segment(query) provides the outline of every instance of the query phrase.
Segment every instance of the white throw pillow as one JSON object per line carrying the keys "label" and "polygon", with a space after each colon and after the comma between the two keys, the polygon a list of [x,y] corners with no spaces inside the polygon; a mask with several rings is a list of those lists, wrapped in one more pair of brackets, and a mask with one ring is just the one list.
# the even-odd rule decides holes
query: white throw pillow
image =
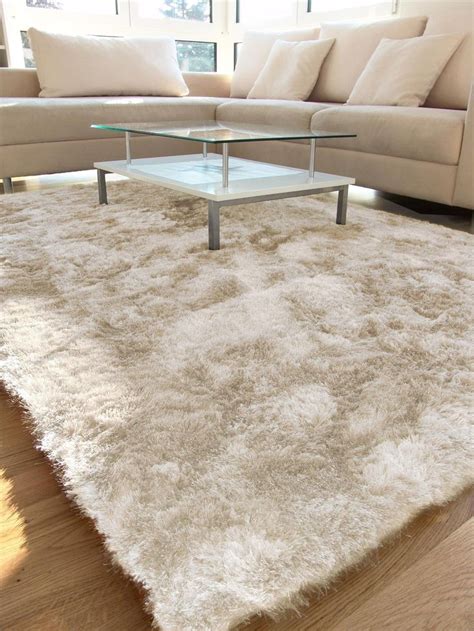
{"label": "white throw pillow", "polygon": [[78,36],[50,33],[30,28],[28,34],[36,63],[38,76],[41,88],[40,97],[131,95],[185,96],[189,92],[178,66],[175,41],[169,37],[146,38]]}
{"label": "white throw pillow", "polygon": [[407,18],[392,18],[370,22],[344,22],[322,23],[319,39],[336,38],[335,43],[322,66],[319,78],[314,90],[310,97],[310,101],[325,102],[346,102],[356,82],[379,43],[384,38],[399,39],[415,37],[423,34],[427,21],[427,17],[409,17]]}
{"label": "white throw pillow", "polygon": [[293,42],[278,40],[274,43],[268,58],[253,87],[248,94],[248,98],[304,100],[309,96],[317,80],[321,66],[335,39],[327,39],[322,41],[313,41]]}
{"label": "white throw pillow", "polygon": [[249,31],[245,33],[238,56],[235,70],[232,77],[230,97],[245,98],[253,86],[258,76],[266,62],[273,45],[277,40],[294,41],[317,40],[319,33],[319,28],[312,28],[289,31],[269,31],[265,32]]}
{"label": "white throw pillow", "polygon": [[416,107],[423,104],[436,81],[450,58],[461,43],[463,36],[458,34],[450,34],[399,40],[384,39],[377,48],[357,82],[347,102],[351,105],[361,104],[366,105],[391,105]]}

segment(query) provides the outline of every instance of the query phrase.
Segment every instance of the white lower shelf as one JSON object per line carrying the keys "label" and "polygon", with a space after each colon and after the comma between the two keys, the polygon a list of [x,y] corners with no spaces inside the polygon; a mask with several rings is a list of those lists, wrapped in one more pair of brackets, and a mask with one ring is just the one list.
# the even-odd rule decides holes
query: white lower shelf
{"label": "white lower shelf", "polygon": [[168,188],[214,201],[220,201],[294,192],[308,190],[315,190],[347,185],[355,183],[355,179],[318,172],[311,179],[307,170],[230,157],[229,162],[229,187],[222,188],[222,156],[210,153],[206,159],[200,154],[185,155],[154,158],[133,159],[129,165],[125,160],[93,163],[95,168],[129,177],[129,178],[157,184]]}

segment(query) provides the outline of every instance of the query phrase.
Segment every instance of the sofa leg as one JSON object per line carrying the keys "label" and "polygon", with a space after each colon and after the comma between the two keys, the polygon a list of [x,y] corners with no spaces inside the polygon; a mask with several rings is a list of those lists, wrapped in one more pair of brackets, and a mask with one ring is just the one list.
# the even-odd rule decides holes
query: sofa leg
{"label": "sofa leg", "polygon": [[3,180],[3,189],[5,194],[12,193],[14,192],[12,178],[10,177],[4,177]]}

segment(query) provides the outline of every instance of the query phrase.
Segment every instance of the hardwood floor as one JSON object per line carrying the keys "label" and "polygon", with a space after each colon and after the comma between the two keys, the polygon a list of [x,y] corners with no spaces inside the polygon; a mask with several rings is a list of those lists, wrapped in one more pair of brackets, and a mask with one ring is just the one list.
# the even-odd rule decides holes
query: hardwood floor
{"label": "hardwood floor", "polygon": [[[143,631],[151,629],[151,618],[145,613],[142,593],[113,566],[93,526],[66,497],[56,480],[50,462],[35,448],[21,409],[0,386],[0,629],[7,631]],[[293,616],[278,622],[258,617],[239,627],[240,631],[467,631],[474,628],[473,568],[474,564],[474,492],[467,491],[450,504],[424,512],[408,526],[405,531],[375,552],[359,567],[339,578],[327,593],[310,595],[308,608],[298,617]],[[372,200],[370,192],[356,190],[351,193],[353,201],[381,209],[381,199]],[[63,185],[65,176],[52,176],[51,183],[31,182],[21,183],[16,187],[33,190],[38,186]],[[445,219],[459,229],[465,229],[463,216]],[[405,212],[391,202],[387,202],[389,212]],[[83,181],[80,174],[67,181]]]}
{"label": "hardwood floor", "polygon": [[399,576],[395,578],[389,586],[343,621],[342,628],[349,629],[408,629],[427,628],[427,623],[434,629],[473,629],[472,607],[474,592],[472,561],[473,551],[474,519],[471,518],[421,559]]}

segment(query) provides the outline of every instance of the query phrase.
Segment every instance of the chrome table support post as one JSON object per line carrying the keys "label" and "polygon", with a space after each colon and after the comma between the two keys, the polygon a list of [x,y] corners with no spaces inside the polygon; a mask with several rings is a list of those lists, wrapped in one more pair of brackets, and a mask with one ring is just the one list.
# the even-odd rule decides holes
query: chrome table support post
{"label": "chrome table support post", "polygon": [[346,224],[347,207],[348,193],[348,185],[341,187],[338,194],[337,209],[336,223],[344,225]]}
{"label": "chrome table support post", "polygon": [[208,156],[208,149],[207,144],[205,141],[203,144],[203,151],[202,149],[203,158],[205,158],[205,160]]}
{"label": "chrome table support post", "polygon": [[228,143],[223,143],[222,148],[222,182],[223,188],[228,188],[229,178],[229,160],[228,147]]}
{"label": "chrome table support post", "polygon": [[220,250],[220,207],[218,203],[213,201],[208,201],[208,229],[209,239],[208,243],[209,250]]}
{"label": "chrome table support post", "polygon": [[105,174],[106,172],[100,169],[97,169],[98,190],[99,200],[99,204],[108,204],[106,183]]}
{"label": "chrome table support post", "polygon": [[4,177],[3,180],[3,185],[4,193],[6,194],[10,194],[14,192],[12,178],[10,177]]}
{"label": "chrome table support post", "polygon": [[130,138],[130,132],[125,132],[126,150],[126,162],[128,167],[131,163],[131,157]]}
{"label": "chrome table support post", "polygon": [[316,143],[316,139],[314,138],[310,140],[310,157],[308,173],[310,178],[314,178],[315,166],[315,159]]}

